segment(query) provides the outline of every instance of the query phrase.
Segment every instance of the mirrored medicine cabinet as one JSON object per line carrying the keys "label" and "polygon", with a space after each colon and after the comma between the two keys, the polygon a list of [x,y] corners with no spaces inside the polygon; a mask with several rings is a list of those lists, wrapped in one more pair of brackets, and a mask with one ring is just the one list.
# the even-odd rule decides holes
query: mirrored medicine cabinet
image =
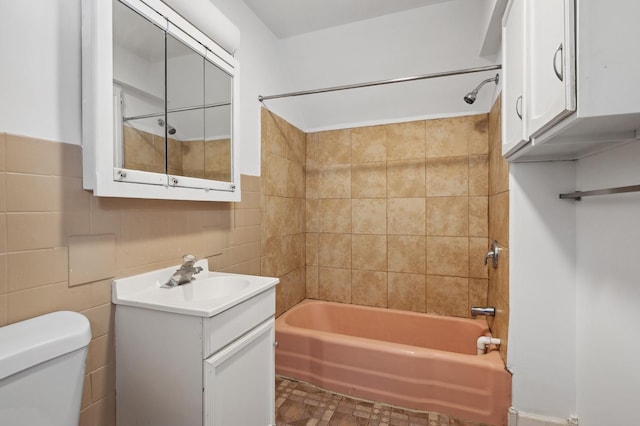
{"label": "mirrored medicine cabinet", "polygon": [[160,0],[83,0],[83,179],[85,188],[93,190],[95,196],[224,201],[240,201],[235,130],[237,104],[234,99],[238,84],[236,59],[189,22]]}

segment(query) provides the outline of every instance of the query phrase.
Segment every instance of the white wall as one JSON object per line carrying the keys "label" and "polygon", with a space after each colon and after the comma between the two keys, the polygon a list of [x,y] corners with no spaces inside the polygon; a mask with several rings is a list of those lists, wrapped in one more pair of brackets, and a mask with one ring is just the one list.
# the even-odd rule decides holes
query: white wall
{"label": "white wall", "polygon": [[[638,318],[640,307],[640,193],[585,198],[576,204],[577,223],[577,407],[581,426],[623,426],[640,424],[640,413],[638,409],[638,398],[640,394],[640,322]],[[586,190],[640,184],[640,143],[636,142],[577,162],[577,189]]]}
{"label": "white wall", "polygon": [[570,162],[510,164],[510,312],[508,358],[509,366],[513,372],[513,393],[512,404],[518,411],[556,418],[565,419],[576,412],[576,287],[575,260],[576,246],[575,207],[573,201],[559,200],[558,193],[571,192],[575,189],[575,163]]}
{"label": "white wall", "polygon": [[[486,16],[496,2],[492,0],[452,0],[412,10],[288,38],[281,41],[284,63],[289,74],[288,91],[294,91],[412,76],[494,64],[480,56],[486,25]],[[299,114],[285,117],[306,131],[407,120],[433,116],[447,116],[489,111],[495,84],[486,86],[473,106],[467,105],[462,98],[482,80],[494,76],[496,71],[485,73],[451,77],[341,92],[268,101],[269,107],[294,104]]]}
{"label": "white wall", "polygon": [[80,0],[25,0],[21,1],[4,1],[0,3],[0,14],[2,21],[0,28],[0,131],[8,132],[76,144],[81,144],[81,130],[80,51],[81,47],[80,32]]}
{"label": "white wall", "polygon": [[[0,76],[0,131],[75,144],[81,144],[81,9],[81,0],[26,0],[0,3],[0,15],[4,19],[0,29],[0,59],[2,66]],[[215,0],[211,1],[241,30],[241,43],[237,55],[240,65],[242,83],[239,98],[241,105],[240,127],[238,136],[240,140],[240,173],[260,175],[260,127],[258,93],[284,90],[281,81],[285,80],[280,69],[280,62],[276,39],[270,32],[240,0]]]}

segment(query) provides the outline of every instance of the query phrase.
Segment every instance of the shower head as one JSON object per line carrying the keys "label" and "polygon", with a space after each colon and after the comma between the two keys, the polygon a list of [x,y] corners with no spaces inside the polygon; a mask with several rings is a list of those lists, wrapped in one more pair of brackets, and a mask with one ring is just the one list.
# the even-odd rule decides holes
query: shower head
{"label": "shower head", "polygon": [[475,102],[477,95],[477,90],[475,90],[471,92],[464,96],[464,101],[469,104],[473,104]]}
{"label": "shower head", "polygon": [[473,104],[476,100],[478,92],[485,84],[491,82],[495,82],[497,85],[499,81],[499,74],[495,74],[497,75],[493,78],[486,79],[479,84],[475,89],[465,95],[463,99],[468,104]]}
{"label": "shower head", "polygon": [[[173,135],[177,132],[176,131],[175,127],[172,126],[167,123],[167,133],[171,135]],[[166,126],[165,125],[165,122],[162,118],[158,119],[158,125],[162,127]]]}

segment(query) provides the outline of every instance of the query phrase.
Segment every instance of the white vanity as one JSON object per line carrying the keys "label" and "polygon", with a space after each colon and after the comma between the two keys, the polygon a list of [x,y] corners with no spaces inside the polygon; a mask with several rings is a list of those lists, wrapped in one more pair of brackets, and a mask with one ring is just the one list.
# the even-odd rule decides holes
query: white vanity
{"label": "white vanity", "polygon": [[137,425],[182,425],[274,425],[274,326],[276,278],[209,272],[206,260],[195,263],[203,269],[191,283],[169,288],[160,288],[178,267],[169,268],[113,281],[113,302],[116,306],[116,372],[117,422],[118,426]]}

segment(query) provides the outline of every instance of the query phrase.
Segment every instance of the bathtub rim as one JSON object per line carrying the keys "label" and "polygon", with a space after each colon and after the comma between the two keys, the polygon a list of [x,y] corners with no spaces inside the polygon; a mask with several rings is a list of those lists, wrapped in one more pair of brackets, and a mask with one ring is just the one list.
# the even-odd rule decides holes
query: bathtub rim
{"label": "bathtub rim", "polygon": [[322,340],[346,345],[350,347],[363,346],[369,349],[379,348],[385,352],[415,356],[418,351],[422,353],[433,352],[434,357],[442,356],[451,357],[461,362],[472,364],[494,364],[492,368],[506,369],[506,364],[499,353],[499,347],[492,344],[488,346],[486,353],[482,355],[472,354],[467,354],[417,346],[412,345],[338,333],[310,328],[291,325],[286,321],[289,315],[309,304],[332,305],[341,305],[358,309],[373,311],[389,311],[412,316],[425,316],[455,322],[473,322],[484,325],[483,336],[492,336],[488,323],[485,318],[476,318],[476,319],[457,317],[387,308],[375,307],[312,299],[305,299],[276,318],[276,333],[286,333],[298,336],[307,336],[311,339],[317,341]]}

